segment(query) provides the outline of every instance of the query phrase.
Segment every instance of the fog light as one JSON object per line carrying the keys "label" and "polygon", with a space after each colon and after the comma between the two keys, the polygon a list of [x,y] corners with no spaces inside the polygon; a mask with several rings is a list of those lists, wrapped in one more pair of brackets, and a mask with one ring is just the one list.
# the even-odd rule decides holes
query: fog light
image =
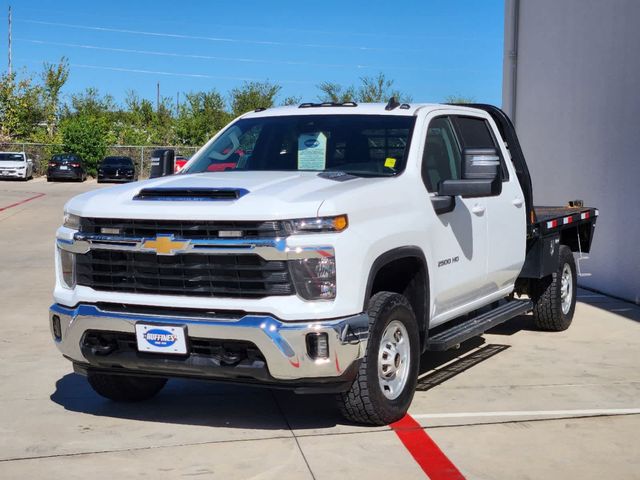
{"label": "fog light", "polygon": [[52,328],[53,334],[56,340],[61,340],[62,336],[61,327],[61,323],[60,318],[56,315],[55,314],[52,318]]}
{"label": "fog light", "polygon": [[65,286],[70,289],[74,289],[76,285],[75,264],[75,254],[64,250],[59,249],[60,257],[60,262],[62,277],[62,281]]}
{"label": "fog light", "polygon": [[329,357],[328,337],[327,333],[310,333],[306,335],[307,351],[309,356],[313,359],[325,359]]}

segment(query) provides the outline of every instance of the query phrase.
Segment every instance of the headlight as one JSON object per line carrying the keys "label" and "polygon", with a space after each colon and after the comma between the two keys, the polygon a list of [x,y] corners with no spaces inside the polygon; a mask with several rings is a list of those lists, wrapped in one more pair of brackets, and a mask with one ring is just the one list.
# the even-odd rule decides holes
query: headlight
{"label": "headlight", "polygon": [[335,257],[324,257],[322,258],[312,258],[293,260],[289,261],[292,276],[297,293],[306,300],[334,299],[336,295],[336,270]]}
{"label": "headlight", "polygon": [[79,230],[80,226],[80,217],[74,214],[68,213],[70,212],[65,212],[64,215],[63,226],[71,229],[78,230]]}
{"label": "headlight", "polygon": [[18,170],[22,170],[26,169],[26,166],[18,166],[17,168]]}
{"label": "headlight", "polygon": [[63,285],[70,289],[74,289],[76,285],[75,264],[75,254],[61,249],[59,250],[60,256],[60,261],[62,276]]}
{"label": "headlight", "polygon": [[344,230],[348,227],[348,219],[347,215],[337,215],[339,216],[325,217],[321,217],[301,219],[287,220],[283,222],[285,230],[288,234],[311,233],[317,233],[340,232]]}

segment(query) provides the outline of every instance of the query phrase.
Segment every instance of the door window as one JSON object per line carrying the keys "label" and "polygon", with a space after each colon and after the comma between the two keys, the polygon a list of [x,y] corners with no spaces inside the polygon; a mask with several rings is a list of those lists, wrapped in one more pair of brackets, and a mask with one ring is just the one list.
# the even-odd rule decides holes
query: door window
{"label": "door window", "polygon": [[433,193],[437,193],[440,182],[445,180],[454,179],[460,179],[461,152],[449,117],[440,117],[432,120],[429,124],[422,162],[422,175],[423,181],[428,191]]}

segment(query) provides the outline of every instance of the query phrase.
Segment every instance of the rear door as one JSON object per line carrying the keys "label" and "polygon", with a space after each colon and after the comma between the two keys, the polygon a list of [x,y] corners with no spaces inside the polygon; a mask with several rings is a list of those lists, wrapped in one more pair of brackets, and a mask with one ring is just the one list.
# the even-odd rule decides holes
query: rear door
{"label": "rear door", "polygon": [[523,193],[511,162],[506,160],[510,158],[503,144],[496,135],[497,130],[489,118],[460,115],[452,118],[463,148],[491,148],[497,151],[502,167],[502,190],[500,195],[482,198],[486,209],[485,217],[487,225],[487,286],[492,294],[512,289],[524,262],[526,245],[526,211]]}
{"label": "rear door", "polygon": [[[456,310],[485,296],[490,289],[487,277],[487,239],[486,198],[465,199],[457,196],[453,211],[438,215],[436,224],[430,229],[428,241],[434,265],[429,273],[432,299],[431,327],[456,315]],[[461,147],[450,116],[445,115],[432,118],[428,124],[422,159],[422,177],[427,195],[436,195],[440,182],[449,179],[460,179],[461,155]]]}

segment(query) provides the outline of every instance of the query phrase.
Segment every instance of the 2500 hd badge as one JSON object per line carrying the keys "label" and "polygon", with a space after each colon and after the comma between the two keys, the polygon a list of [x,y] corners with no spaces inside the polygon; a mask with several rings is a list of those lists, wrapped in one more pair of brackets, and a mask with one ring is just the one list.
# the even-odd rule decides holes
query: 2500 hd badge
{"label": "2500 hd badge", "polygon": [[459,256],[454,256],[456,257],[453,257],[445,259],[438,261],[438,268],[454,263],[457,263],[459,260]]}

